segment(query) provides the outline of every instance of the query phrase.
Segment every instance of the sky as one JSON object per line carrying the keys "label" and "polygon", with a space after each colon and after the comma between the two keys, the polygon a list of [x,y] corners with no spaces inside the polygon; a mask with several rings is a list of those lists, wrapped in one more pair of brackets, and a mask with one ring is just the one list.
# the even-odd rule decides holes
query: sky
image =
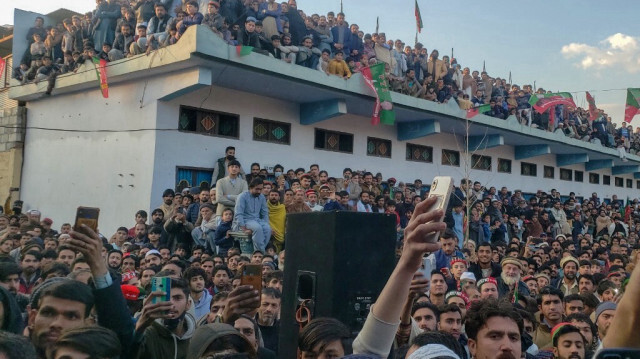
{"label": "sky", "polygon": [[[551,0],[525,1],[502,0],[480,1],[463,0],[451,3],[433,0],[418,0],[424,26],[418,38],[429,50],[438,49],[441,55],[450,54],[452,47],[458,63],[473,70],[481,70],[484,62],[489,76],[507,78],[511,72],[514,84],[534,84],[547,90],[572,92],[576,105],[587,107],[584,90],[589,90],[599,108],[603,108],[618,123],[624,118],[624,107],[627,87],[640,87],[640,29],[637,25],[637,15],[640,11],[640,0],[619,0],[614,2],[587,0]],[[375,32],[376,17],[379,17],[380,31],[386,33],[387,39],[400,39],[413,47],[415,33],[414,0],[343,0],[343,10],[349,23],[357,23],[365,33]],[[13,7],[47,14],[61,7],[80,12],[93,10],[95,2],[91,0],[30,0],[19,3],[14,0],[3,0],[0,6],[0,24],[13,24]],[[298,0],[298,8],[309,14],[325,14],[329,11],[339,12],[341,0]],[[634,127],[640,126],[640,114],[631,122]]]}

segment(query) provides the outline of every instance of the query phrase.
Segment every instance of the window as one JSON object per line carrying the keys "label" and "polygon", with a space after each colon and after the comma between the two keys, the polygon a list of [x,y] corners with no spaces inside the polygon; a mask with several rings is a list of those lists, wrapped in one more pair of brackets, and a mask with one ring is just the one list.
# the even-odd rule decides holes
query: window
{"label": "window", "polygon": [[578,170],[574,171],[574,177],[576,182],[583,182],[583,178],[584,172],[582,171],[576,171]]}
{"label": "window", "polygon": [[253,127],[253,140],[288,145],[290,144],[290,135],[291,125],[287,123],[269,120],[257,118],[254,118]]}
{"label": "window", "polygon": [[208,168],[180,167],[176,167],[176,184],[175,186],[176,192],[181,192],[185,188],[198,187],[202,189],[208,190],[211,186],[210,181],[212,180],[213,170],[214,169]]}
{"label": "window", "polygon": [[631,179],[626,179],[626,187],[628,188],[632,188],[633,186],[633,180]]}
{"label": "window", "polygon": [[389,140],[371,137],[367,137],[367,155],[370,156],[382,157],[387,158],[391,158],[391,141]]}
{"label": "window", "polygon": [[314,148],[319,149],[338,152],[349,153],[353,153],[353,134],[344,133],[325,130],[315,128],[315,139]]}
{"label": "window", "polygon": [[458,151],[442,149],[442,164],[445,165],[451,166],[455,166],[459,167],[460,165],[460,155]]}
{"label": "window", "polygon": [[472,155],[472,169],[491,171],[492,166],[492,160],[490,156],[474,155]]}
{"label": "window", "polygon": [[406,160],[410,161],[414,161],[432,163],[433,161],[433,148],[428,146],[424,146],[415,144],[407,143],[406,148]]}
{"label": "window", "polygon": [[638,181],[636,181],[636,189],[640,189],[640,180]]}
{"label": "window", "polygon": [[561,167],[560,172],[560,180],[571,181],[572,181],[573,177],[573,173],[571,170],[567,169],[562,169]]}
{"label": "window", "polygon": [[498,158],[498,167],[497,171],[501,173],[510,173],[512,172],[511,167],[512,167],[512,163],[511,160],[507,159]]}
{"label": "window", "polygon": [[178,126],[180,131],[189,132],[194,132],[209,135],[239,139],[239,115],[212,111],[184,106],[180,106],[180,113]]}
{"label": "window", "polygon": [[600,182],[600,175],[596,173],[589,173],[589,183],[594,184],[599,184]]}
{"label": "window", "polygon": [[536,164],[523,162],[521,164],[521,175],[526,176],[531,176],[536,177],[537,175],[537,166]]}
{"label": "window", "polygon": [[544,172],[543,174],[544,178],[549,178],[554,179],[555,177],[555,168],[551,166],[544,166]]}
{"label": "window", "polygon": [[624,187],[624,179],[620,177],[615,177],[615,186],[618,187]]}
{"label": "window", "polygon": [[608,175],[603,175],[603,185],[610,185],[610,176]]}

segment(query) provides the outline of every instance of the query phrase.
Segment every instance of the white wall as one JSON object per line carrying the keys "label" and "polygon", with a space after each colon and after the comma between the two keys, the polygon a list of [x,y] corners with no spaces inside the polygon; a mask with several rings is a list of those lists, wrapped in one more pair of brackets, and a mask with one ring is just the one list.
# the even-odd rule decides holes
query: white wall
{"label": "white wall", "polygon": [[[101,207],[99,227],[104,236],[110,237],[118,226],[133,226],[135,210],[149,208],[155,140],[155,131],[126,132],[91,132],[87,133],[52,131],[29,129],[26,135],[21,197],[27,209],[35,207],[54,220],[54,228],[58,228],[64,222],[74,222],[77,205]],[[96,80],[96,90],[45,99],[28,103],[28,127],[35,127],[82,130],[128,130],[144,128],[155,128],[155,104],[140,108],[140,99],[144,82],[120,84],[109,89],[109,99],[103,99]]]}
{"label": "white wall", "polygon": [[[214,87],[210,95],[208,87],[166,103],[158,103],[158,126],[176,128],[179,114],[179,105],[185,105],[238,114],[240,118],[239,140],[182,132],[158,132],[158,143],[180,143],[179,147],[157,145],[157,159],[155,167],[152,206],[161,205],[161,194],[164,189],[175,187],[175,166],[183,166],[212,168],[217,158],[223,156],[225,147],[231,145],[236,146],[236,155],[246,170],[253,161],[265,166],[280,163],[287,169],[301,167],[306,168],[316,162],[332,176],[340,177],[344,167],[382,173],[385,179],[393,176],[399,181],[410,181],[420,177],[426,184],[436,175],[449,175],[458,180],[464,176],[464,166],[456,167],[442,165],[441,149],[462,150],[462,143],[449,134],[440,134],[410,141],[397,141],[396,127],[381,125],[371,127],[369,118],[347,115],[307,126],[299,125],[299,105],[242,92]],[[564,195],[574,190],[578,196],[589,196],[594,191],[604,198],[618,193],[619,198],[637,197],[637,190],[614,187],[614,175],[609,186],[588,184],[588,172],[584,172],[584,183],[560,181],[560,168],[555,169],[555,180],[543,178],[543,165],[556,167],[555,156],[550,154],[523,161],[538,164],[537,177],[520,176],[520,161],[514,160],[514,148],[510,146],[500,146],[477,153],[492,156],[492,172],[473,170],[470,177],[489,186],[501,187],[505,185],[511,190],[518,188],[526,192],[535,192],[538,188],[547,191],[554,187]],[[291,136],[291,145],[284,145],[253,141],[252,128],[254,117],[292,123]],[[314,127],[351,133],[355,134],[353,155],[314,149]],[[367,135],[392,140],[392,159],[366,156]],[[406,142],[433,147],[433,164],[405,160]],[[497,173],[498,157],[512,159],[512,174]],[[567,168],[584,171],[584,165],[574,165]],[[600,174],[609,174],[611,170],[600,170]],[[625,178],[633,178],[626,174]]]}
{"label": "white wall", "polygon": [[[213,168],[216,159],[222,156],[226,145],[236,145],[238,159],[247,167],[253,162],[272,165],[279,163],[286,168],[307,167],[316,162],[333,176],[341,176],[343,167],[381,172],[385,178],[394,176],[400,181],[410,181],[420,177],[427,184],[434,175],[452,175],[458,181],[464,174],[462,168],[441,165],[441,148],[458,149],[453,135],[439,134],[409,142],[434,147],[434,163],[428,164],[405,160],[405,143],[396,140],[396,128],[391,126],[371,126],[369,118],[347,115],[308,126],[299,125],[299,106],[283,101],[215,87],[202,89],[167,102],[155,100],[191,81],[187,71],[153,78],[146,85],[142,81],[118,84],[109,89],[110,99],[102,99],[96,82],[95,90],[67,95],[54,96],[28,103],[28,127],[37,127],[94,131],[99,130],[170,129],[165,131],[109,132],[66,132],[29,129],[26,135],[21,197],[25,202],[25,209],[37,208],[53,219],[55,229],[64,222],[73,222],[77,205],[101,207],[100,230],[109,237],[119,225],[132,226],[135,212],[140,209],[149,210],[160,206],[162,190],[175,187],[176,166]],[[620,198],[637,197],[637,190],[613,187],[615,176],[611,176],[611,186],[588,185],[588,172],[584,174],[584,183],[560,181],[558,168],[555,180],[543,179],[543,165],[555,166],[555,158],[551,155],[537,157],[526,161],[538,164],[538,177],[520,177],[520,161],[512,161],[512,175],[497,173],[497,157],[513,158],[513,147],[502,146],[482,152],[493,157],[493,171],[472,171],[471,178],[489,186],[517,188],[527,191],[556,188],[563,194],[573,191],[585,197],[595,190],[602,197],[609,197],[615,192]],[[240,140],[230,139],[177,131],[180,104],[240,114]],[[291,146],[252,141],[253,116],[292,123]],[[354,133],[354,154],[347,154],[314,149],[314,127]],[[392,140],[392,159],[366,156],[366,136],[373,136]],[[584,170],[582,164],[570,168]],[[140,102],[144,91],[144,101],[141,109]],[[597,171],[605,175],[609,170]]]}

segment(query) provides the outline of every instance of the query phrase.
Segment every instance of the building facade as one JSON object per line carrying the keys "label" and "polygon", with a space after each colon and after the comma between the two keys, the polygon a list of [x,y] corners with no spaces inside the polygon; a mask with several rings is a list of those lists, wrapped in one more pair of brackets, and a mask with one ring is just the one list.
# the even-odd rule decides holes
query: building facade
{"label": "building facade", "polygon": [[502,120],[480,115],[468,121],[455,103],[439,104],[393,93],[397,121],[394,126],[372,126],[370,117],[374,103],[372,93],[358,74],[347,81],[299,66],[291,65],[257,54],[241,57],[206,28],[190,27],[179,43],[147,56],[143,55],[111,63],[108,68],[109,98],[102,98],[93,65],[88,63],[75,74],[61,75],[51,96],[43,95],[46,84],[32,84],[11,88],[11,98],[27,102],[27,118],[21,198],[27,208],[38,208],[52,215],[57,223],[73,221],[77,205],[101,207],[100,227],[104,235],[111,235],[117,227],[133,223],[135,209],[151,210],[161,205],[163,189],[191,186],[209,187],[213,167],[227,146],[235,146],[238,158],[247,172],[252,161],[271,169],[277,162],[287,168],[308,168],[314,162],[335,177],[341,176],[344,167],[382,173],[383,177],[411,183],[417,178],[428,184],[435,175],[452,175],[457,183],[465,176],[484,185],[534,192],[555,188],[564,196],[573,191],[581,198],[595,192],[603,199],[613,196],[636,198],[640,187],[640,157],[631,155],[623,162],[615,150],[523,126],[514,119]]}

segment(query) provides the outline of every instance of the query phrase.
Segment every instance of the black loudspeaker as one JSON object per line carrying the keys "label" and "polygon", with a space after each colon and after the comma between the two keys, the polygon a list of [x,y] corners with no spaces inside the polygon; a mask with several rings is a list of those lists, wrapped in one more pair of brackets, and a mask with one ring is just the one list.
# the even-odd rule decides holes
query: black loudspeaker
{"label": "black loudspeaker", "polygon": [[332,317],[347,325],[354,335],[361,329],[368,314],[371,304],[375,302],[395,266],[396,217],[384,214],[334,211],[325,212],[300,213],[287,215],[285,238],[286,250],[279,341],[278,358],[296,358],[299,326],[296,320],[296,312],[303,301],[307,301],[312,318],[323,317]]}

